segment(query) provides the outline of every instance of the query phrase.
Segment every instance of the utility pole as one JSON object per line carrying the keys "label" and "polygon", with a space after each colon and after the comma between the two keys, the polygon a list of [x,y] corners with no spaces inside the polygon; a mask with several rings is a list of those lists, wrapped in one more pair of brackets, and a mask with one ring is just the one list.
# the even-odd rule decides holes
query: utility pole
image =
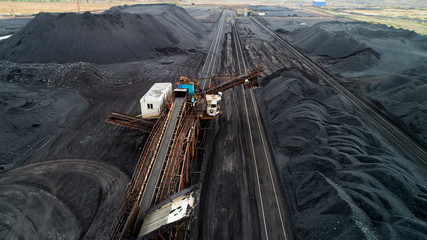
{"label": "utility pole", "polygon": [[9,0],[10,6],[10,15],[15,17],[15,14],[13,10],[12,2],[13,1]]}
{"label": "utility pole", "polygon": [[78,13],[80,13],[79,0],[76,0],[77,5]]}

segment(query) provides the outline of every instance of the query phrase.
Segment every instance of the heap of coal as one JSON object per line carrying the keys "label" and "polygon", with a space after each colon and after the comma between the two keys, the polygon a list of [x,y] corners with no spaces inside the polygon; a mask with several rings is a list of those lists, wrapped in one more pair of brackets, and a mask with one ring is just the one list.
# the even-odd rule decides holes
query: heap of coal
{"label": "heap of coal", "polygon": [[[376,75],[396,73],[420,65],[426,58],[427,49],[425,44],[427,37],[408,30],[398,29],[384,25],[358,22],[324,22],[318,23],[309,28],[293,32],[289,40],[296,46],[313,55],[325,56],[339,61],[331,61],[329,69],[345,77],[357,77],[367,75]],[[413,54],[415,50],[418,54]]]}
{"label": "heap of coal", "polygon": [[344,97],[328,87],[320,85],[303,76],[302,72],[292,70],[282,72],[271,79],[263,79],[264,87],[257,90],[263,106],[266,106],[266,122],[276,155],[276,161],[283,185],[289,193],[293,203],[291,213],[295,227],[296,239],[425,239],[427,226],[426,195],[427,189],[425,185],[426,179],[424,171],[417,168],[409,161],[400,157],[376,134],[367,127],[357,115],[355,107]]}
{"label": "heap of coal", "polygon": [[8,39],[0,43],[0,59],[22,63],[61,63],[86,62],[101,64],[136,61],[153,57],[160,53],[175,53],[197,48],[201,35],[205,31],[205,27],[186,12],[183,8],[168,3],[149,7],[157,10],[148,12],[140,10],[148,7],[142,5],[129,11],[129,6],[111,9],[101,14],[93,14],[86,12],[82,14],[70,13],[55,14],[45,13],[40,13],[20,31]]}
{"label": "heap of coal", "polygon": [[335,21],[318,23],[309,28],[298,30],[290,34],[289,39],[292,43],[311,55],[323,56],[320,61],[336,74],[349,79],[347,84],[353,84],[359,88],[366,86],[358,94],[368,99],[387,117],[417,140],[420,145],[427,146],[427,96],[423,90],[427,88],[426,70],[427,66],[427,37],[408,30],[398,29],[379,24],[352,22],[340,22]]}
{"label": "heap of coal", "polygon": [[390,119],[391,119],[403,130],[412,134],[412,135],[423,147],[427,148],[427,93],[427,60],[424,65],[420,65],[414,68],[404,71],[380,81],[370,84],[363,89],[368,99],[384,114]]}

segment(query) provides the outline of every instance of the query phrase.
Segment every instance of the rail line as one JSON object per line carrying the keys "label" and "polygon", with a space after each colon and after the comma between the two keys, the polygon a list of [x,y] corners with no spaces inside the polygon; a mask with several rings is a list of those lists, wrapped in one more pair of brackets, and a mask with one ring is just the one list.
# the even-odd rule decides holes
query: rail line
{"label": "rail line", "polygon": [[[264,230],[264,234],[263,239],[288,239],[288,234],[286,230],[284,219],[284,213],[279,199],[277,187],[277,176],[273,174],[274,170],[272,170],[273,160],[271,156],[269,144],[262,124],[257,102],[252,89],[249,90],[250,107],[248,104],[246,93],[242,85],[241,89],[243,96],[243,103],[249,131],[251,152],[256,176],[258,195],[260,201],[259,203],[261,208],[262,222]],[[247,73],[247,68],[245,58],[235,22],[233,17],[231,17],[232,31],[234,42],[234,46],[236,51],[238,68],[240,73],[243,71]],[[266,165],[268,170],[266,175],[260,175],[260,169],[258,165]],[[256,144],[254,143],[261,141],[261,151],[255,149]],[[249,109],[253,109],[255,120],[249,116]],[[269,196],[274,195],[273,199]]]}
{"label": "rail line", "polygon": [[335,80],[333,76],[325,71],[315,63],[297,50],[285,40],[276,34],[256,19],[253,17],[249,17],[272,36],[284,47],[295,55],[301,63],[313,71],[323,80],[344,96],[351,102],[369,118],[375,126],[377,126],[385,132],[390,137],[395,140],[396,144],[416,159],[424,164],[427,164],[427,151],[414,140],[410,137],[407,134],[392,123],[372,107],[351,93],[344,87]]}
{"label": "rail line", "polygon": [[[224,10],[219,21],[218,27],[217,27],[207,55],[206,60],[203,65],[200,73],[202,78],[206,78],[209,79],[209,78],[216,70],[217,59],[219,54],[220,54],[219,49],[220,49],[221,37],[223,35],[226,15],[229,14],[228,10]],[[201,85],[203,89],[205,89],[209,86],[210,82],[210,80],[205,80]]]}

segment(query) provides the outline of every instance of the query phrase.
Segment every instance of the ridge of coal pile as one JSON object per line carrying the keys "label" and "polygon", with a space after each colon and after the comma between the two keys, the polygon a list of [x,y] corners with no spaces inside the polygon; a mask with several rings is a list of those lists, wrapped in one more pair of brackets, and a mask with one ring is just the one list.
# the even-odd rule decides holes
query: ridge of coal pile
{"label": "ridge of coal pile", "polygon": [[424,92],[427,88],[427,43],[427,37],[408,30],[398,29],[384,25],[359,22],[334,22],[322,22],[305,29],[295,31],[289,34],[288,38],[291,43],[304,51],[333,72],[348,79],[345,84],[355,89],[360,96],[371,101],[380,111],[401,128],[407,132],[423,146],[427,148],[427,96]]}
{"label": "ridge of coal pile", "polygon": [[427,239],[427,192],[425,172],[411,162],[398,156],[374,133],[360,120],[354,107],[346,98],[329,88],[310,81],[296,70],[282,72],[263,82],[264,87],[256,90],[260,105],[265,106],[266,123],[275,153],[276,162],[282,183],[289,194],[292,204],[290,215],[293,219],[296,239]]}
{"label": "ridge of coal pile", "polygon": [[331,58],[329,68],[334,72],[346,77],[355,77],[367,75],[376,75],[396,73],[422,64],[427,58],[427,36],[423,36],[411,31],[389,27],[385,25],[360,22],[343,22],[333,21],[331,22],[321,22],[316,24],[311,27],[294,31],[288,38],[293,45],[303,50],[311,55],[325,56]]}
{"label": "ridge of coal pile", "polygon": [[387,117],[391,119],[401,128],[407,132],[411,133],[414,138],[423,146],[427,148],[427,64],[425,64],[389,77],[385,80],[380,81],[367,85],[363,90],[368,99],[378,107]]}
{"label": "ridge of coal pile", "polygon": [[159,4],[157,5],[143,5],[116,7],[99,14],[93,14],[86,12],[82,14],[70,13],[53,14],[47,13],[40,13],[21,30],[8,39],[0,42],[0,59],[22,63],[71,63],[80,61],[101,64],[137,61],[157,56],[160,53],[177,53],[196,48],[205,30],[204,26],[188,14],[183,8],[170,4]]}

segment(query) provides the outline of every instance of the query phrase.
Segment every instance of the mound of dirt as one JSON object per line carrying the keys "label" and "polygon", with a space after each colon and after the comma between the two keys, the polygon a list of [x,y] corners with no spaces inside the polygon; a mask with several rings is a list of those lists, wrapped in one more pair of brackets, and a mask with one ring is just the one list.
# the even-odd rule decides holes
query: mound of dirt
{"label": "mound of dirt", "polygon": [[331,70],[345,77],[357,77],[369,75],[378,75],[395,73],[409,69],[418,65],[427,58],[427,47],[425,43],[427,40],[427,36],[422,36],[408,30],[398,29],[384,25],[359,22],[322,22],[303,30],[299,30],[290,35],[289,39],[293,45],[312,55],[326,56],[333,59],[329,66]]}
{"label": "mound of dirt", "polygon": [[258,89],[258,96],[262,105],[266,106],[266,121],[270,134],[281,179],[289,192],[292,200],[296,239],[425,239],[427,235],[427,212],[425,205],[427,199],[426,176],[424,172],[407,160],[399,157],[385,144],[358,118],[353,105],[346,99],[327,87],[322,87],[308,80],[297,70],[283,72],[264,83],[266,87]]}
{"label": "mound of dirt", "polygon": [[59,63],[88,62],[101,64],[136,61],[153,57],[166,48],[178,48],[184,51],[197,47],[204,31],[205,27],[191,16],[182,8],[174,5],[165,4],[163,5],[142,5],[119,7],[113,8],[101,14],[93,14],[86,12],[82,14],[70,13],[55,14],[43,13],[39,14],[21,30],[8,39],[0,42],[0,59],[23,63]]}

